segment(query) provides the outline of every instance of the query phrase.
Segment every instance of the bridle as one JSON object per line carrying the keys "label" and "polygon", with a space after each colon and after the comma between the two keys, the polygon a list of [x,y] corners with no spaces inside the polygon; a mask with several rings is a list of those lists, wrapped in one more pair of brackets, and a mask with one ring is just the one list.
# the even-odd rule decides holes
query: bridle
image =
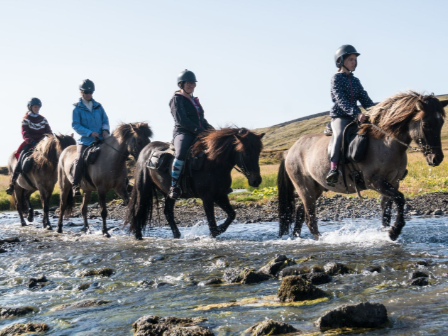
{"label": "bridle", "polygon": [[243,152],[239,152],[237,158],[236,166],[234,166],[235,170],[236,170],[241,173],[247,178],[249,179],[249,178],[251,174],[248,170],[247,165],[246,165],[244,160],[244,156]]}
{"label": "bridle", "polygon": [[137,143],[133,143],[132,149],[128,155],[125,154],[120,151],[106,142],[106,141],[98,139],[97,141],[100,141],[100,143],[104,144],[112,149],[121,155],[125,158],[127,159],[130,153],[134,158],[136,158],[138,157]]}

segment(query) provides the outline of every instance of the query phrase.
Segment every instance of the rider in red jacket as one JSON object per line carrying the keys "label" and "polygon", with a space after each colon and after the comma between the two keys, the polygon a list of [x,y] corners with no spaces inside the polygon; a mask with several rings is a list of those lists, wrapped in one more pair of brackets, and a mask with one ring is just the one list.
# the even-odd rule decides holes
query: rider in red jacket
{"label": "rider in red jacket", "polygon": [[24,141],[19,147],[15,154],[18,161],[13,173],[10,185],[6,190],[6,194],[12,195],[16,181],[21,172],[23,158],[25,154],[35,147],[45,136],[47,134],[51,134],[52,131],[46,118],[39,114],[40,109],[42,106],[42,102],[37,98],[32,98],[28,103],[28,111],[25,115],[22,121],[22,134]]}

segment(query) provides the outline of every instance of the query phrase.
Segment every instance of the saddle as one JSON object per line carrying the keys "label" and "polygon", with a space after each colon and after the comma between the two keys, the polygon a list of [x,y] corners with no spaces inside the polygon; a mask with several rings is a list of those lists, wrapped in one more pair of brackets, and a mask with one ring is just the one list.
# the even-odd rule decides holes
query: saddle
{"label": "saddle", "polygon": [[[357,122],[352,122],[344,129],[343,134],[343,144],[341,147],[341,164],[348,163],[358,163],[363,161],[366,156],[368,147],[369,139],[367,134],[359,134],[359,128]],[[330,123],[328,123],[324,132],[327,136],[332,136],[329,144],[328,151],[328,155],[330,159],[332,145],[334,142],[334,138]]]}
{"label": "saddle", "polygon": [[32,156],[33,152],[33,150],[31,150],[24,154],[24,155],[22,159],[21,166],[21,172],[23,175],[29,173],[31,170],[34,164],[34,160]]}
{"label": "saddle", "polygon": [[[186,160],[179,178],[179,185],[182,191],[182,197],[192,197],[194,194],[192,179],[193,171],[198,171],[202,169],[205,161],[206,156],[204,152],[200,152],[195,155],[191,155],[193,145],[189,148]],[[160,173],[165,173],[170,172],[175,155],[175,147],[170,143],[169,147],[165,150],[152,152],[147,162],[147,167]]]}
{"label": "saddle", "polygon": [[[94,186],[93,182],[91,179],[90,175],[88,173],[88,166],[95,163],[100,153],[101,148],[100,146],[102,142],[101,140],[97,140],[91,144],[84,150],[82,158],[83,162],[82,163],[83,171],[82,176],[86,179],[88,183]],[[71,179],[73,180],[75,172],[75,160],[72,164],[70,171]]]}

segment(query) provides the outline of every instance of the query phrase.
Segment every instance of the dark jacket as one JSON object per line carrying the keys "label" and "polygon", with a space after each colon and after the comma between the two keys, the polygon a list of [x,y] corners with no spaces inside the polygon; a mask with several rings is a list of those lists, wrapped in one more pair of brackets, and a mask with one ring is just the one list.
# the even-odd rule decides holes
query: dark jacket
{"label": "dark jacket", "polygon": [[190,134],[197,135],[205,130],[213,128],[207,121],[204,117],[204,111],[202,107],[199,102],[198,98],[193,98],[199,107],[199,112],[196,108],[190,98],[177,91],[172,98],[169,103],[171,110],[175,123],[173,134],[174,136],[180,133],[186,133]]}
{"label": "dark jacket", "polygon": [[357,116],[361,111],[356,102],[359,101],[364,109],[366,109],[374,105],[374,104],[361,84],[359,79],[352,74],[348,74],[339,72],[332,77],[331,84],[331,97],[334,104],[330,111],[330,117],[348,117],[353,118]]}

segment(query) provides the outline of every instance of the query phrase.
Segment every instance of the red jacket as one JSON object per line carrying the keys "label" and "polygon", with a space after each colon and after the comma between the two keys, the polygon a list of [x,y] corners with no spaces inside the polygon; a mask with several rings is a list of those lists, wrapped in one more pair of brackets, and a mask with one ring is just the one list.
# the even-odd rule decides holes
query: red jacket
{"label": "red jacket", "polygon": [[47,133],[51,135],[52,131],[50,127],[46,118],[41,115],[33,116],[29,114],[31,113],[26,113],[22,121],[22,134],[24,141],[19,147],[16,152],[16,156],[20,155],[20,153],[25,145],[30,144],[34,142],[37,143],[43,139]]}

